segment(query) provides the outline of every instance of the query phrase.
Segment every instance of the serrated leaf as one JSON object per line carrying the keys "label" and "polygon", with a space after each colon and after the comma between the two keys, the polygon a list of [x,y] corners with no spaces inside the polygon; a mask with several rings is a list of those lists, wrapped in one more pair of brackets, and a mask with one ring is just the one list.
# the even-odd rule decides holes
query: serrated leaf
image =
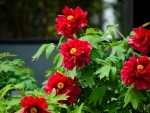
{"label": "serrated leaf", "polygon": [[0,53],[0,59],[1,59],[5,57],[14,57],[18,55],[13,54],[8,53],[10,52],[3,52],[5,53]]}
{"label": "serrated leaf", "polygon": [[94,39],[91,35],[87,35],[82,37],[81,36],[80,40],[85,40],[89,42],[94,48],[98,49],[99,48],[97,43],[95,39],[95,37]]}
{"label": "serrated leaf", "polygon": [[2,99],[7,92],[8,91],[11,89],[13,89],[12,85],[8,85],[6,86],[0,90],[0,99]]}
{"label": "serrated leaf", "polygon": [[100,86],[102,87],[99,87],[95,89],[94,90],[91,94],[89,98],[89,103],[93,102],[94,104],[95,107],[98,101],[99,106],[100,105],[101,105],[104,95],[106,91],[106,87],[104,86]]}
{"label": "serrated leaf", "polygon": [[82,113],[82,109],[84,104],[83,102],[79,107],[77,105],[76,107],[72,113]]}
{"label": "serrated leaf", "polygon": [[56,96],[55,96],[50,100],[54,103],[55,103],[59,101],[60,100],[67,100],[68,97],[70,97],[64,94],[60,94]]}
{"label": "serrated leaf", "polygon": [[102,59],[96,58],[92,60],[96,61],[98,64],[105,65],[111,65],[109,63]]}
{"label": "serrated leaf", "polygon": [[51,76],[51,74],[55,72],[55,67],[56,69],[55,65],[54,67],[49,68],[51,69],[46,70],[46,73],[48,73],[44,76],[47,77]]}
{"label": "serrated leaf", "polygon": [[49,96],[49,98],[53,98],[56,94],[56,89],[54,87]]}
{"label": "serrated leaf", "polygon": [[86,34],[91,34],[91,33],[95,34],[97,32],[92,28],[87,28],[86,30]]}
{"label": "serrated leaf", "polygon": [[86,85],[90,87],[91,89],[94,84],[95,86],[95,82],[92,76],[90,76],[86,78]]}
{"label": "serrated leaf", "polygon": [[102,66],[99,71],[95,71],[97,72],[101,72],[100,73],[98,77],[101,79],[105,77],[105,76],[108,77],[109,77],[110,66],[106,65],[104,66]]}
{"label": "serrated leaf", "polygon": [[73,79],[74,79],[77,74],[76,67],[74,67],[72,71],[69,72],[69,77]]}
{"label": "serrated leaf", "polygon": [[49,60],[52,53],[55,47],[56,46],[52,43],[50,44],[49,45],[46,49],[46,59]]}
{"label": "serrated leaf", "polygon": [[34,56],[32,56],[32,61],[36,59],[37,60],[44,51],[49,45],[50,44],[43,44],[38,50]]}
{"label": "serrated leaf", "polygon": [[97,38],[94,39],[98,42],[106,41],[109,42],[111,41],[106,37],[110,34],[103,34],[103,35]]}

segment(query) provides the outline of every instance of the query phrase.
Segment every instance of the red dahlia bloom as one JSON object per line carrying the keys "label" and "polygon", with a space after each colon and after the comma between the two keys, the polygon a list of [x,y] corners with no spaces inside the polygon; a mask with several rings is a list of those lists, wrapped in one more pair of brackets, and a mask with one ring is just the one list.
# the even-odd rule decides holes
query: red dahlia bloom
{"label": "red dahlia bloom", "polygon": [[77,7],[74,11],[73,9],[66,6],[62,11],[64,15],[58,15],[58,17],[56,19],[56,23],[55,27],[57,30],[58,34],[60,34],[66,36],[68,38],[72,38],[73,35],[76,34],[77,30],[82,28],[83,27],[87,25],[87,19],[86,21],[87,12],[83,12],[81,8],[79,7]]}
{"label": "red dahlia bloom", "polygon": [[147,53],[150,52],[150,30],[145,29],[143,26],[140,26],[140,28],[133,28],[133,31],[137,34],[133,36],[128,40],[128,42],[131,46],[132,48],[138,51],[143,53]]}
{"label": "red dahlia bloom", "polygon": [[38,97],[34,98],[33,96],[25,96],[21,101],[21,105],[25,108],[19,113],[51,113],[51,112],[44,109],[48,108],[48,106],[46,102],[45,98],[42,98]]}
{"label": "red dahlia bloom", "polygon": [[77,39],[79,38],[75,38],[73,39],[69,39],[68,42],[64,43],[61,45],[61,49],[60,54],[64,56],[62,63],[63,65],[67,70],[71,70],[76,66],[80,68],[82,68],[84,64],[84,62],[90,62],[90,57],[89,55],[91,51],[92,47],[88,41],[84,41]]}
{"label": "red dahlia bloom", "polygon": [[122,79],[125,84],[130,85],[134,84],[134,89],[146,89],[150,87],[150,59],[149,61],[147,56],[143,56],[137,59],[136,56],[134,56],[130,58],[129,61],[126,61],[123,66],[123,69],[121,71],[121,75]]}
{"label": "red dahlia bloom", "polygon": [[49,78],[46,84],[45,83],[45,87],[44,89],[47,94],[50,94],[54,87],[56,90],[56,95],[63,94],[65,94],[69,96],[70,97],[66,99],[68,100],[61,100],[60,103],[65,103],[69,105],[70,104],[74,103],[76,101],[76,97],[79,93],[80,95],[81,90],[80,87],[75,85],[77,81],[77,79],[73,79],[69,78],[65,75],[64,75],[59,72],[55,72],[57,73],[52,74]]}

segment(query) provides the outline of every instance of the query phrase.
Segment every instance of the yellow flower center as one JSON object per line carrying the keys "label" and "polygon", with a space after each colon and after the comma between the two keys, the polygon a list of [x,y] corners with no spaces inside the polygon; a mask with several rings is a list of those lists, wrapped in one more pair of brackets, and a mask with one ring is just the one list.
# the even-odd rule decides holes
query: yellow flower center
{"label": "yellow flower center", "polygon": [[64,84],[61,82],[59,82],[57,86],[59,88],[57,89],[61,89],[60,90],[64,88]]}
{"label": "yellow flower center", "polygon": [[144,69],[143,65],[138,65],[137,68],[139,70],[143,70]]}
{"label": "yellow flower center", "polygon": [[30,113],[37,113],[38,112],[36,108],[37,107],[33,107],[30,109]]}
{"label": "yellow flower center", "polygon": [[77,49],[76,51],[76,48],[72,48],[70,51],[70,55],[71,53],[72,55],[76,53]]}
{"label": "yellow flower center", "polygon": [[72,14],[71,16],[70,14],[67,18],[67,20],[72,20],[73,18]]}

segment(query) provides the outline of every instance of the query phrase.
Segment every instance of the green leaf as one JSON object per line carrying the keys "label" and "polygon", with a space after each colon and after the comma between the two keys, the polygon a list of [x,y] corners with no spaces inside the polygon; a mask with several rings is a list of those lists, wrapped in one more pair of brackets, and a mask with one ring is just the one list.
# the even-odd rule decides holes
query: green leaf
{"label": "green leaf", "polygon": [[98,101],[99,106],[100,105],[101,105],[104,95],[106,91],[106,87],[104,86],[100,86],[102,87],[99,87],[95,89],[94,90],[91,94],[89,98],[89,105],[92,101],[94,104],[95,107]]}
{"label": "green leaf", "polygon": [[36,61],[43,52],[49,45],[50,44],[43,44],[38,50],[34,56],[32,56],[32,61],[36,59]]}
{"label": "green leaf", "polygon": [[7,100],[3,103],[8,106],[6,108],[6,109],[10,109],[11,107],[15,105],[19,105],[20,103],[20,98],[11,98],[11,100]]}
{"label": "green leaf", "polygon": [[115,36],[115,34],[113,30],[111,30],[115,28],[119,25],[117,24],[113,25],[108,25],[106,28],[109,32],[112,38],[111,41],[114,42],[116,41]]}
{"label": "green leaf", "polygon": [[56,96],[56,89],[54,87],[49,96],[49,98],[54,98],[52,97]]}
{"label": "green leaf", "polygon": [[61,55],[59,53],[54,57],[53,64],[55,64],[56,63]]}
{"label": "green leaf", "polygon": [[90,76],[86,78],[86,85],[90,87],[91,89],[94,84],[95,86],[95,82],[92,76]]}
{"label": "green leaf", "polygon": [[141,26],[145,27],[149,25],[150,23],[150,22],[148,22],[144,24]]}
{"label": "green leaf", "polygon": [[110,35],[106,33],[101,36],[97,38],[94,39],[98,42],[106,41],[109,42],[111,41],[106,37]]}
{"label": "green leaf", "polygon": [[94,28],[87,28],[86,30],[86,34],[92,34],[90,33],[96,34],[96,30],[95,32]]}
{"label": "green leaf", "polygon": [[117,71],[116,67],[111,67],[110,70],[110,75],[113,81],[115,81],[116,77]]}
{"label": "green leaf", "polygon": [[52,43],[50,44],[49,45],[46,49],[46,59],[49,60],[52,53],[55,47],[56,46]]}
{"label": "green leaf", "polygon": [[0,113],[4,113],[5,109],[5,108],[1,101],[0,102]]}
{"label": "green leaf", "polygon": [[131,98],[130,94],[128,92],[125,97],[124,102],[123,108],[128,104]]}
{"label": "green leaf", "polygon": [[116,41],[115,36],[115,34],[113,30],[110,29],[108,30],[112,38],[111,37],[111,42],[115,42]]}
{"label": "green leaf", "polygon": [[69,71],[69,77],[73,79],[75,78],[76,75],[77,77],[77,73],[76,68],[75,66],[72,71]]}
{"label": "green leaf", "polygon": [[76,107],[72,113],[82,113],[82,109],[84,104],[83,102],[79,107],[77,105]]}
{"label": "green leaf", "polygon": [[47,77],[52,76],[50,75],[56,71],[55,67],[56,69],[55,65],[54,67],[49,68],[51,69],[46,70],[47,75],[46,73],[45,77]]}
{"label": "green leaf", "polygon": [[9,90],[15,88],[11,85],[8,85],[6,86],[0,90],[0,98],[1,100],[4,96]]}
{"label": "green leaf", "polygon": [[9,52],[5,52],[0,54],[0,59],[4,58],[5,57],[13,57],[18,56],[14,54],[10,54]]}
{"label": "green leaf", "polygon": [[[99,74],[100,79],[104,78],[106,76],[106,77],[109,77],[110,66],[106,65],[103,66],[95,72],[95,74]],[[100,74],[99,73],[100,73]]]}
{"label": "green leaf", "polygon": [[62,64],[63,57],[64,56],[60,55],[57,63],[57,67],[60,67]]}
{"label": "green leaf", "polygon": [[94,39],[91,35],[87,35],[82,37],[81,36],[80,40],[85,40],[89,42],[94,48],[98,49],[99,48],[97,43],[95,39],[95,37]]}
{"label": "green leaf", "polygon": [[138,108],[139,100],[136,94],[133,90],[130,91],[131,101],[132,105],[134,109],[137,109]]}
{"label": "green leaf", "polygon": [[98,49],[92,48],[92,50],[90,54],[90,58],[93,60],[96,58],[103,58],[105,54],[104,53],[101,49]]}
{"label": "green leaf", "polygon": [[85,106],[84,105],[82,109],[85,111],[92,113],[92,111],[89,107]]}
{"label": "green leaf", "polygon": [[61,100],[67,100],[68,97],[70,97],[64,94],[60,94],[56,96],[51,99],[51,103],[56,103]]}
{"label": "green leaf", "polygon": [[119,24],[114,24],[116,25],[108,25],[106,28],[107,30],[116,28],[118,25]]}
{"label": "green leaf", "polygon": [[102,59],[96,58],[92,60],[96,61],[98,64],[105,65],[111,65],[109,63]]}

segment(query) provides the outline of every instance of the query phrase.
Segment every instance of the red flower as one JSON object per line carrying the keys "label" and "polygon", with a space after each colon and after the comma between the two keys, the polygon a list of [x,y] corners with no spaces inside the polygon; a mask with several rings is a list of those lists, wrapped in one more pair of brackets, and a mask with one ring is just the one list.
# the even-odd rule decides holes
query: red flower
{"label": "red flower", "polygon": [[92,47],[89,42],[85,41],[82,41],[76,38],[72,39],[69,39],[68,42],[64,43],[61,45],[61,49],[60,54],[64,56],[62,63],[64,67],[68,70],[72,70],[75,66],[79,66],[77,67],[82,68],[84,64],[84,62],[90,62],[90,58],[89,55],[91,51]]}
{"label": "red flower", "polygon": [[60,34],[66,36],[68,38],[72,38],[73,35],[76,34],[77,30],[82,28],[83,27],[87,25],[87,19],[86,21],[87,12],[83,12],[81,8],[79,7],[77,7],[74,11],[73,9],[66,6],[62,11],[64,15],[58,15],[58,17],[56,19],[56,23],[55,27],[57,30],[58,34]]}
{"label": "red flower", "polygon": [[21,105],[25,108],[19,113],[51,113],[51,112],[44,109],[48,108],[48,106],[46,102],[45,98],[42,98],[38,97],[34,98],[33,96],[25,96],[21,101]]}
{"label": "red flower", "polygon": [[146,89],[150,87],[150,59],[149,61],[147,56],[143,56],[137,59],[136,56],[134,56],[130,58],[129,61],[126,61],[123,66],[123,69],[121,71],[122,80],[123,80],[125,84],[130,85],[132,85],[134,82],[134,89]]}
{"label": "red flower", "polygon": [[79,87],[75,85],[77,81],[77,79],[73,79],[69,78],[66,76],[58,72],[57,72],[53,74],[49,77],[49,78],[46,84],[45,83],[45,87],[44,89],[47,94],[50,94],[54,87],[56,90],[56,95],[63,94],[65,94],[69,96],[70,97],[66,99],[68,100],[61,100],[60,103],[65,103],[69,105],[70,104],[75,102],[76,101],[76,97],[79,93],[80,95],[81,90],[80,87]]}
{"label": "red flower", "polygon": [[131,46],[132,48],[138,51],[143,53],[147,53],[150,52],[150,30],[146,30],[143,26],[140,26],[140,28],[133,28],[133,31],[137,34],[133,36],[128,40],[128,42]]}

